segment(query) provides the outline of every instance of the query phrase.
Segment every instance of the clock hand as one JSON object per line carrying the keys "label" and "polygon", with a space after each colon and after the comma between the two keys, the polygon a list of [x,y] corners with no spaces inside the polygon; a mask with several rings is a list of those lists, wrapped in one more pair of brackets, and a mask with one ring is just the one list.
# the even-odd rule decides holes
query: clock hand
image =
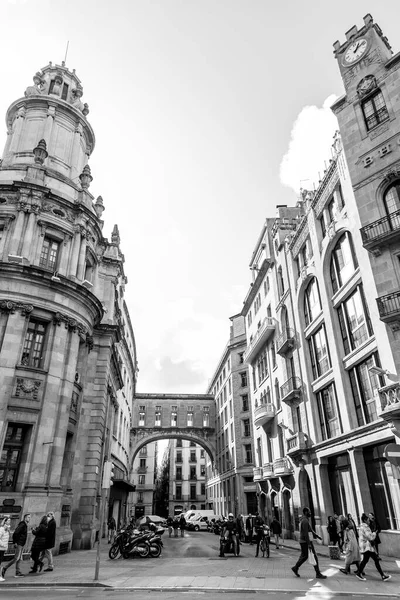
{"label": "clock hand", "polygon": [[360,45],[360,43],[357,43],[357,44],[353,52],[354,53],[356,53]]}

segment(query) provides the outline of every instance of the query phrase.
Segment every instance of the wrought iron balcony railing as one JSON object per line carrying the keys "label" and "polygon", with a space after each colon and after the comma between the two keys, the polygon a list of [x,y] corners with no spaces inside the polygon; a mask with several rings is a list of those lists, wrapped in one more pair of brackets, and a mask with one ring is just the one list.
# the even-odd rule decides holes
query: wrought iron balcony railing
{"label": "wrought iron balcony railing", "polygon": [[397,291],[377,298],[377,303],[380,317],[382,321],[389,322],[394,319],[397,319],[400,315],[400,291]]}
{"label": "wrought iron balcony railing", "polygon": [[368,250],[376,247],[392,238],[400,235],[400,211],[396,211],[369,224],[361,228],[361,234],[364,247]]}
{"label": "wrought iron balcony railing", "polygon": [[276,349],[277,353],[281,355],[285,355],[294,345],[295,339],[295,330],[291,328],[285,328],[282,333],[278,338],[276,344]]}
{"label": "wrought iron balcony railing", "polygon": [[300,378],[296,376],[290,378],[282,385],[280,389],[281,395],[281,400],[286,403],[291,405],[292,404],[300,401],[302,393],[302,382]]}

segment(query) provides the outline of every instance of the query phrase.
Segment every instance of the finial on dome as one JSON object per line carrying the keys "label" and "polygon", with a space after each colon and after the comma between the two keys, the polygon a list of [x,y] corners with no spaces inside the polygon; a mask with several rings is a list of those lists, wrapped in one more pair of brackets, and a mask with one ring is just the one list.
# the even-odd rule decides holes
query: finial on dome
{"label": "finial on dome", "polygon": [[86,164],[82,172],[79,177],[79,178],[81,182],[81,186],[83,190],[87,190],[89,187],[93,179],[90,168],[88,164]]}
{"label": "finial on dome", "polygon": [[47,147],[46,143],[44,139],[41,139],[38,143],[38,145],[33,149],[34,159],[35,164],[41,165],[45,162],[44,161],[48,156]]}
{"label": "finial on dome", "polygon": [[120,243],[120,237],[118,227],[117,225],[114,225],[111,238],[112,243],[115,244],[119,245]]}
{"label": "finial on dome", "polygon": [[100,220],[105,209],[102,197],[100,196],[99,195],[94,205],[95,211],[97,215],[97,216]]}

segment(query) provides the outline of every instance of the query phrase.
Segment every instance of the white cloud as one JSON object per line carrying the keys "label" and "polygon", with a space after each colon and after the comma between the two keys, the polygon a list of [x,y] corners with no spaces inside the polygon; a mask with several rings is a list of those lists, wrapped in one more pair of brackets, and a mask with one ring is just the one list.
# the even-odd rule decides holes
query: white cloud
{"label": "white cloud", "polygon": [[338,96],[330,95],[324,102],[322,107],[313,106],[305,106],[300,112],[293,125],[288,149],[281,162],[280,169],[280,179],[282,184],[291,188],[298,194],[301,187],[308,189],[312,188],[314,182],[317,186],[330,156],[330,150],[333,135],[338,128],[337,120],[330,108]]}

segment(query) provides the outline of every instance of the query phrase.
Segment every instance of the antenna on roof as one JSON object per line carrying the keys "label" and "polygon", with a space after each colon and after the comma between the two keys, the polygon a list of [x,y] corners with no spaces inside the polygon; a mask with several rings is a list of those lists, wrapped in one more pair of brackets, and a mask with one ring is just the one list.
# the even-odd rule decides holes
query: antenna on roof
{"label": "antenna on roof", "polygon": [[64,62],[65,64],[66,62],[68,51],[69,45],[69,41],[68,39],[67,43]]}

